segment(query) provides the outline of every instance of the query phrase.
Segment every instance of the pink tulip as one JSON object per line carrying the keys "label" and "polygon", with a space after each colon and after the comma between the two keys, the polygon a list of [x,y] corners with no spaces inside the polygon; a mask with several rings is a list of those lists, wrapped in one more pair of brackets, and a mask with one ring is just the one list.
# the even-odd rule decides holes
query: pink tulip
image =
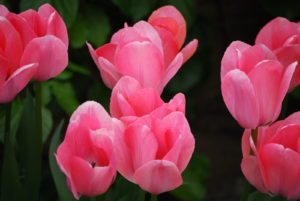
{"label": "pink tulip", "polygon": [[114,180],[116,173],[113,150],[112,138],[114,134],[114,122],[100,104],[92,101],[88,101],[79,106],[70,119],[65,138],[63,142],[59,147],[57,151],[56,158],[60,168],[67,178],[67,182],[75,198],[79,200],[79,193],[88,196],[95,196],[106,192],[108,188]]}
{"label": "pink tulip", "polygon": [[114,140],[117,169],[125,178],[132,182],[137,184],[143,189],[153,194],[157,194],[172,190],[176,188],[182,184],[182,179],[181,174],[186,167],[194,151],[195,141],[186,118],[182,112],[173,112],[161,118],[155,117],[151,115],[147,115],[139,118],[128,126],[123,132],[116,133]]}
{"label": "pink tulip", "polygon": [[[113,88],[114,86],[121,77],[127,75],[137,79],[143,87],[149,87],[157,89],[160,94],[165,86],[176,73],[185,61],[189,59],[195,52],[197,45],[197,40],[193,40],[184,48],[180,52],[180,48],[185,38],[186,29],[184,20],[180,13],[175,8],[171,7],[172,9],[165,15],[169,15],[171,28],[173,25],[174,30],[180,27],[177,31],[178,33],[171,34],[167,29],[163,31],[157,31],[159,26],[154,26],[144,21],[137,22],[133,27],[128,27],[127,25],[112,36],[111,42],[100,47],[95,51],[89,43],[88,45],[90,53],[100,72],[104,82],[109,88]],[[176,21],[179,16],[181,17],[181,21]],[[166,12],[163,8],[161,12]],[[174,16],[171,15],[173,12]]]}
{"label": "pink tulip", "polygon": [[17,15],[8,11],[6,7],[2,5],[0,7],[0,20],[1,40],[0,45],[1,49],[0,54],[0,102],[2,103],[11,101],[27,84],[31,78],[41,81],[46,80],[57,75],[67,66],[68,60],[67,48],[68,46],[68,40],[66,28],[64,23],[59,15],[48,3],[39,8],[38,12],[31,10],[29,10]]}
{"label": "pink tulip", "polygon": [[259,126],[268,124],[276,120],[280,112],[282,102],[287,92],[297,63],[293,63],[286,68],[281,63],[277,61],[273,53],[265,46],[260,44],[252,46],[239,41],[234,41],[226,50],[221,63],[221,88],[224,101],[229,111],[242,127],[254,129]]}
{"label": "pink tulip", "polygon": [[123,76],[118,82],[113,89],[110,104],[110,112],[112,116],[119,119],[128,124],[134,121],[139,117],[150,114],[154,115],[157,117],[162,117],[172,112],[179,111],[185,114],[185,99],[184,95],[180,93],[175,96],[169,103],[164,103],[156,89],[150,88],[143,88],[139,82],[133,78],[128,76]]}
{"label": "pink tulip", "polygon": [[270,126],[260,127],[258,131],[256,146],[255,146],[250,134],[250,130],[246,129],[243,136],[242,143],[243,158],[241,165],[242,170],[245,176],[249,181],[253,185],[259,190],[264,193],[269,193],[273,195],[281,195],[291,200],[296,200],[300,198],[300,181],[299,177],[300,167],[300,149],[299,145],[300,139],[300,112],[296,112],[284,120],[277,122]]}
{"label": "pink tulip", "polygon": [[300,82],[300,70],[299,66],[300,60],[300,28],[299,24],[290,21],[286,19],[281,17],[277,17],[265,25],[260,31],[257,36],[256,40],[256,44],[263,44],[272,50],[277,57],[280,62],[286,67],[295,61],[299,62],[298,63],[292,81],[290,85],[290,90],[297,86]]}

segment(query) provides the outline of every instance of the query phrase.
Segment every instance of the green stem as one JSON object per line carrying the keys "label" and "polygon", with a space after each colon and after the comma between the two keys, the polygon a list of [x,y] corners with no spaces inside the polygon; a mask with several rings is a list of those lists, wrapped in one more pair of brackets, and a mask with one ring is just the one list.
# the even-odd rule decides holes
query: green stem
{"label": "green stem", "polygon": [[[37,194],[36,195],[40,194],[38,193],[40,188],[41,176],[42,156],[42,138],[43,134],[42,129],[42,121],[43,123],[42,116],[42,83],[38,82],[36,82],[35,85],[35,92],[36,92],[35,96],[36,118],[36,139],[35,141],[37,149],[37,153],[35,154],[38,154],[36,159],[38,160],[37,163],[38,166],[36,168],[36,189],[35,189]],[[36,200],[39,198],[37,197],[36,196],[34,200]]]}
{"label": "green stem", "polygon": [[4,140],[5,142],[10,140],[10,131],[11,127],[10,129],[11,115],[11,103],[8,103],[7,106],[6,110],[5,125],[5,133]]}
{"label": "green stem", "polygon": [[158,195],[151,194],[151,201],[157,201],[157,199]]}
{"label": "green stem", "polygon": [[138,196],[138,201],[145,201],[145,191],[144,191],[140,188],[139,187]]}
{"label": "green stem", "polygon": [[248,197],[250,193],[251,187],[249,183],[247,183],[249,182],[245,180],[242,194],[240,201],[247,201],[248,199]]}

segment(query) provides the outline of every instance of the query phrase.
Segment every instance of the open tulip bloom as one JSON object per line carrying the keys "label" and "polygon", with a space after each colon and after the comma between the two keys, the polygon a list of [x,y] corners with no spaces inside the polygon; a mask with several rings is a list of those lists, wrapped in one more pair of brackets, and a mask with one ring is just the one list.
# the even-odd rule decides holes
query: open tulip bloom
{"label": "open tulip bloom", "polygon": [[241,165],[242,170],[245,176],[249,181],[254,186],[263,193],[278,194],[292,200],[296,199],[300,199],[300,181],[299,177],[300,167],[300,149],[299,145],[300,139],[300,112],[296,112],[288,117],[284,120],[276,122],[270,126],[260,127],[258,131],[256,144],[251,136],[251,131],[247,128],[243,135],[242,143],[243,159]]}
{"label": "open tulip bloom", "polygon": [[289,88],[291,81],[297,62],[295,62],[286,67],[281,64],[271,50],[261,44],[251,46],[245,43],[239,41],[235,41],[227,48],[222,59],[221,66],[221,88],[224,101],[229,111],[242,127],[254,129],[259,126],[268,124],[276,120],[280,114],[282,102]]}
{"label": "open tulip bloom", "polygon": [[44,81],[57,75],[64,70],[68,62],[68,55],[67,51],[68,45],[68,37],[66,27],[62,19],[52,6],[45,4],[39,8],[38,12],[30,9],[19,14],[15,14],[8,11],[6,7],[2,5],[0,7],[0,18],[1,40],[0,44],[1,48],[0,55],[0,103],[11,101],[27,84],[32,78],[40,81]]}
{"label": "open tulip bloom", "polygon": [[180,49],[185,39],[186,31],[186,24],[184,18],[177,9],[171,6],[163,6],[152,14],[147,22],[141,21],[130,27],[125,24],[125,27],[113,35],[110,43],[104,45],[95,50],[88,44],[90,53],[100,72],[104,82],[109,88],[113,88],[116,83],[122,76],[127,75],[133,77],[139,81],[143,87],[151,87],[157,89],[161,93],[168,82],[176,73],[185,61],[189,59],[193,55],[196,50],[198,41],[195,39],[192,41],[180,51]]}

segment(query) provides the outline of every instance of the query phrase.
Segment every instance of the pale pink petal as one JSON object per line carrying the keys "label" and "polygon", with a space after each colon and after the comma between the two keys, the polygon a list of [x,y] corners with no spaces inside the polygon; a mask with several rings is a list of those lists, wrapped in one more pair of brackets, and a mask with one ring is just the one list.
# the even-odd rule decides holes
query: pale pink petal
{"label": "pale pink petal", "polygon": [[[97,49],[96,50],[96,55],[99,57],[103,57],[111,63],[114,64],[115,50],[116,52],[117,45],[110,43],[108,43],[102,46]],[[90,49],[90,46],[88,43],[89,47]]]}
{"label": "pale pink petal", "polygon": [[158,118],[163,118],[169,114],[176,111],[181,112],[184,114],[185,114],[185,109],[186,103],[184,94],[180,93],[179,93],[175,95],[174,98],[169,101],[169,103],[166,103],[156,109],[152,112],[151,111],[151,116]]}
{"label": "pale pink petal", "polygon": [[162,42],[163,42],[158,33],[154,28],[153,26],[152,26],[148,23],[144,21],[138,21],[133,27],[140,35],[141,36],[148,39],[151,42],[156,45],[156,46],[161,52],[163,55],[163,51]]}
{"label": "pale pink petal", "polygon": [[138,81],[133,78],[128,76],[123,76],[118,82],[113,89],[112,92],[110,103],[110,112],[113,117],[119,118],[122,116],[124,116],[121,111],[120,104],[120,94],[125,100],[123,101],[122,101],[125,105],[124,101],[126,101],[128,103],[126,100],[129,97],[134,93],[142,88],[142,87]]}
{"label": "pale pink petal", "polygon": [[281,109],[281,106],[284,99],[291,85],[290,85],[297,65],[297,62],[295,62],[286,67],[286,69],[282,77],[281,83],[280,84],[279,91],[276,101],[277,99],[277,106],[276,106],[273,118],[273,121],[275,121],[278,117],[280,113]]}
{"label": "pale pink petal", "polygon": [[[115,174],[115,172],[113,168],[109,167],[97,167],[97,166],[93,168],[90,163],[78,157],[72,157],[70,171],[71,181],[76,189],[72,189],[72,193],[77,192],[84,195],[89,196],[96,196],[102,194],[107,191],[108,188],[111,184],[114,178]],[[74,194],[74,198],[78,198],[78,195]]]}
{"label": "pale pink petal", "polygon": [[234,41],[228,46],[225,52],[221,62],[221,80],[223,80],[226,74],[232,70],[237,69],[239,69],[240,63],[239,65],[239,61],[241,57],[241,53],[250,47],[252,46],[240,41]]}
{"label": "pale pink petal", "polygon": [[132,42],[137,41],[141,42],[146,41],[150,41],[149,38],[143,36],[139,33],[138,32],[136,28],[126,26],[122,29],[121,29],[114,34],[113,35],[111,39],[111,43],[116,45],[121,48],[125,45]]}
{"label": "pale pink petal", "polygon": [[243,157],[245,157],[249,156],[251,151],[250,142],[251,133],[251,129],[245,129],[243,134],[242,137],[242,151]]}
{"label": "pale pink petal", "polygon": [[6,17],[6,16],[9,12],[9,11],[4,5],[0,5],[0,16]]}
{"label": "pale pink petal", "polygon": [[241,168],[244,175],[251,184],[261,192],[264,193],[268,193],[268,191],[265,186],[264,184],[260,170],[256,156],[248,155],[249,156],[244,156],[241,163]]}
{"label": "pale pink petal", "polygon": [[[264,146],[260,152],[261,169],[265,185],[268,190],[274,194],[279,194],[290,199],[298,199],[300,195],[299,188],[299,182],[298,177],[299,179],[300,163],[300,154],[291,149],[285,147],[279,144],[275,144],[271,143]],[[298,128],[296,132],[300,132]]]}
{"label": "pale pink petal", "polygon": [[56,76],[64,70],[68,63],[68,55],[67,48],[61,40],[54,36],[50,35],[46,35],[46,36],[33,39],[26,47],[23,54],[21,61],[21,65],[32,63],[38,63],[39,67],[37,72],[34,77],[36,79],[40,81],[44,81]]}
{"label": "pale pink petal", "polygon": [[0,101],[1,103],[5,103],[10,101],[26,86],[37,70],[38,66],[39,65],[35,63],[33,64],[29,64],[21,67],[12,74],[9,78],[9,79],[4,82],[2,86],[0,86]]}
{"label": "pale pink petal", "polygon": [[137,184],[144,190],[149,192],[153,194],[158,194],[169,191],[173,190],[181,185],[183,181],[179,171],[178,170],[175,164],[169,161],[165,160],[152,160],[142,166],[135,172],[134,177]]}
{"label": "pale pink petal", "polygon": [[129,149],[131,157],[131,161],[133,169],[135,170],[137,169],[147,162],[151,160],[154,160],[156,155],[158,145],[155,137],[150,129],[140,121],[136,121],[132,124],[124,131],[124,139],[126,144]]}
{"label": "pale pink petal", "polygon": [[180,48],[183,44],[186,36],[186,23],[184,18],[180,12],[173,6],[168,5],[160,8],[153,12],[149,18],[148,21],[150,24],[154,23],[157,27],[158,25],[161,26],[168,27],[169,30],[173,30],[174,23],[169,23],[169,21],[160,21],[160,23],[155,23],[154,21],[161,18],[170,18],[176,21],[177,23],[177,27],[176,29],[178,30],[175,36],[177,40],[178,45]]}
{"label": "pale pink petal", "polygon": [[181,52],[179,52],[171,63],[165,71],[162,79],[160,84],[158,88],[159,93],[163,93],[162,92],[164,88],[167,84],[175,75],[178,71],[182,65],[183,63],[183,56]]}
{"label": "pale pink petal", "polygon": [[[5,18],[1,16],[0,17],[0,28],[2,37],[5,42],[5,46],[3,47],[4,55],[2,55],[8,58],[9,58],[9,74],[11,74],[15,72],[20,66],[20,59],[22,55],[23,48],[22,41],[20,35],[11,23]],[[28,64],[35,63],[37,62],[29,62],[31,63],[26,63]]]}
{"label": "pale pink petal", "polygon": [[294,35],[299,33],[297,24],[289,21],[287,19],[280,17],[278,17],[272,20],[263,27],[258,34],[255,42],[256,44],[260,43],[264,44],[273,50],[278,48],[282,46],[286,41],[289,38]]}
{"label": "pale pink petal", "polygon": [[189,124],[184,115],[180,112],[174,112],[164,118],[163,123],[169,127],[167,132],[163,135],[165,135],[166,142],[165,143],[169,146],[168,149],[169,149],[165,156],[164,155],[163,160],[167,160],[173,162],[177,167],[180,173],[185,169],[189,162],[194,151],[195,145],[195,140],[191,132]]}
{"label": "pale pink petal", "polygon": [[290,46],[287,46],[280,48],[276,51],[276,55],[278,59],[285,67],[296,61],[298,62],[296,69],[289,87],[290,90],[296,87],[300,82],[300,69],[299,65],[300,61],[300,45],[294,45]]}
{"label": "pale pink petal", "polygon": [[232,115],[239,123],[242,127],[247,128],[251,128],[253,129],[257,127],[259,122],[259,113],[258,102],[256,97],[256,93],[251,82],[245,73],[237,69],[231,71],[224,77],[221,85],[222,95],[225,103],[228,109]]}
{"label": "pale pink petal", "polygon": [[116,66],[120,71],[124,75],[128,75],[133,77],[139,81],[143,87],[150,87],[157,88],[161,81],[163,75],[164,67],[163,62],[163,58],[159,50],[156,46],[151,43],[147,42],[139,42],[135,41],[126,45],[117,52],[115,58]]}
{"label": "pale pink petal", "polygon": [[193,56],[197,49],[198,44],[198,40],[196,39],[193,40],[186,45],[181,51],[183,55],[183,63],[184,63],[192,56]]}

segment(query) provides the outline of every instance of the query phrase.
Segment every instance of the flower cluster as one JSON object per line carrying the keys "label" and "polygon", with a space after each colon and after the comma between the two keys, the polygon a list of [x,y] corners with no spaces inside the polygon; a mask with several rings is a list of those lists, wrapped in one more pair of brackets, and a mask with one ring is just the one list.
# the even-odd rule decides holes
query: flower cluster
{"label": "flower cluster", "polygon": [[299,177],[300,167],[300,151],[299,147],[300,127],[300,119],[299,112],[295,113],[284,120],[275,122],[280,114],[282,102],[288,91],[294,89],[300,82],[300,28],[299,24],[291,22],[283,18],[279,17],[274,19],[263,27],[258,34],[255,41],[255,45],[251,46],[240,41],[232,42],[225,52],[221,64],[221,88],[224,101],[228,109],[232,115],[245,130],[242,141],[243,159],[241,165],[242,171],[251,184],[264,193],[269,193],[275,195],[279,194],[290,199],[300,199],[300,181]]}
{"label": "flower cluster", "polygon": [[4,103],[13,100],[16,95],[24,88],[31,79],[42,81],[48,80],[62,72],[68,64],[68,36],[66,26],[61,17],[51,5],[47,4],[41,6],[37,12],[33,10],[28,10],[18,14],[7,11],[9,10],[4,6],[0,4],[0,67],[0,103]]}
{"label": "flower cluster", "polygon": [[176,73],[182,65],[186,61],[193,55],[197,47],[197,40],[194,40],[182,49],[186,34],[186,23],[180,12],[172,6],[164,6],[153,12],[147,21],[140,21],[131,27],[127,25],[112,36],[111,42],[94,50],[91,45],[87,43],[91,55],[99,70],[104,83],[112,90],[110,105],[110,116],[99,103],[91,101],[85,102],[73,113],[69,123],[64,141],[59,147],[56,154],[57,162],[67,178],[67,182],[74,195],[78,199],[80,194],[91,196],[99,195],[105,192],[113,181],[117,171],[128,180],[139,185],[143,189],[154,194],[157,194],[175,189],[183,183],[181,175],[187,165],[195,148],[195,141],[188,122],[185,116],[185,96],[180,93],[167,103],[162,100],[160,96],[165,86]]}

